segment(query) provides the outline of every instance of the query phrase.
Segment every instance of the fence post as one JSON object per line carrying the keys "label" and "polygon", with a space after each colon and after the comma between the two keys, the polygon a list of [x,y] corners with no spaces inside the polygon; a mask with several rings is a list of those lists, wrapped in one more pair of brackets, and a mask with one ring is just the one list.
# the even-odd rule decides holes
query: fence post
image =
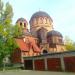
{"label": "fence post", "polygon": [[33,70],[35,70],[35,65],[34,61],[36,60],[32,59],[33,63]]}
{"label": "fence post", "polygon": [[60,61],[61,59],[61,65],[62,71],[65,71],[65,65],[63,57],[64,58],[61,54]]}
{"label": "fence post", "polygon": [[47,58],[44,58],[45,66],[45,70],[48,70],[47,65]]}

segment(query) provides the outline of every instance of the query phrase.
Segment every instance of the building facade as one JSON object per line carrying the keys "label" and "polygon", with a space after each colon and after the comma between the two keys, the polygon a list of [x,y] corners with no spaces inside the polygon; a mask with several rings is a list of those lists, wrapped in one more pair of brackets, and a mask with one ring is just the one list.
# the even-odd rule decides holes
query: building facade
{"label": "building facade", "polygon": [[[32,70],[45,71],[58,71],[71,72],[75,72],[75,51],[66,51],[66,52],[52,53],[47,54],[38,56],[29,57],[25,57],[24,60],[24,69],[28,70]],[[39,64],[39,68],[38,66]]]}
{"label": "building facade", "polygon": [[[30,24],[30,32],[28,29],[28,24],[27,20],[23,18],[19,18],[16,23],[19,27],[19,31],[21,27],[22,31],[22,36],[19,37],[21,38],[17,37],[16,36],[15,40],[17,44],[19,47],[19,48],[14,50],[13,57],[13,59],[12,57],[14,63],[20,62],[18,63],[24,63],[23,58],[23,57],[32,56],[37,56],[43,54],[49,53],[64,52],[65,50],[65,48],[62,34],[59,32],[54,30],[53,25],[53,21],[51,17],[45,12],[41,11],[37,11],[39,12],[34,13],[31,18],[29,22]],[[15,55],[18,54],[20,55]],[[18,52],[20,53],[17,53]]]}

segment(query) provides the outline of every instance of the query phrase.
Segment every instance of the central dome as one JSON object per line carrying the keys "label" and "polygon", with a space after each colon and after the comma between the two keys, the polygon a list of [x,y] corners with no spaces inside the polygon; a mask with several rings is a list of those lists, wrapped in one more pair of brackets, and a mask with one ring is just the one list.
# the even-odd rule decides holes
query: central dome
{"label": "central dome", "polygon": [[[53,23],[52,25],[53,21],[52,18],[45,12],[41,11],[37,11],[39,12],[34,13],[31,18],[29,24],[30,22],[30,30],[32,34],[36,37],[37,37],[38,30],[43,28],[48,31],[45,32],[51,31],[53,28]],[[39,31],[39,33],[40,33],[40,32]]]}
{"label": "central dome", "polygon": [[39,12],[34,13],[31,18],[30,21],[34,19],[32,18],[41,17],[47,17],[52,21],[53,21],[51,17],[45,12],[41,11],[37,11]]}

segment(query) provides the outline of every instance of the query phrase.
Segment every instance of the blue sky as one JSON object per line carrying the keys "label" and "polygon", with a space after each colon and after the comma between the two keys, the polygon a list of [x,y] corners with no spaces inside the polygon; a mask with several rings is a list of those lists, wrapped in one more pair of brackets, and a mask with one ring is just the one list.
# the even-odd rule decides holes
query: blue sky
{"label": "blue sky", "polygon": [[15,23],[18,18],[23,17],[24,18],[29,22],[30,19],[32,15],[36,12],[40,10],[43,11],[47,12],[52,18],[53,20],[54,29],[60,32],[61,32],[64,37],[67,36],[68,36],[73,40],[75,41],[75,27],[74,29],[75,25],[75,0],[3,0],[5,3],[9,1],[9,2],[13,7],[14,15],[13,19],[13,23]]}

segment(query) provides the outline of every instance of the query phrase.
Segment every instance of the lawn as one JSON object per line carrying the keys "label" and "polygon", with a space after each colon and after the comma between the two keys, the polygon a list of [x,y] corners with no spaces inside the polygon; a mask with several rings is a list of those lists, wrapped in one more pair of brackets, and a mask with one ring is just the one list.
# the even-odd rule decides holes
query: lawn
{"label": "lawn", "polygon": [[25,70],[10,70],[6,71],[0,71],[0,75],[75,75],[75,73],[67,72],[56,72],[44,71],[37,71]]}

